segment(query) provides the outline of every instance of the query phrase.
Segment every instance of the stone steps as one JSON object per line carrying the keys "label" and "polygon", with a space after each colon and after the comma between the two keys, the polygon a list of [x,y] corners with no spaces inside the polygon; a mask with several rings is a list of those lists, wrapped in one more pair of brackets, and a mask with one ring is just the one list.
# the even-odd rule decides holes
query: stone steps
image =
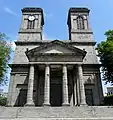
{"label": "stone steps", "polygon": [[40,120],[71,120],[77,120],[81,119],[85,120],[100,119],[98,120],[102,119],[106,120],[111,119],[113,120],[113,107],[101,106],[92,106],[94,107],[88,106],[82,106],[80,107],[0,107],[0,120],[8,119],[9,120]]}
{"label": "stone steps", "polygon": [[1,120],[113,120],[113,117],[107,118],[109,117],[105,118],[13,118],[9,119],[11,118],[5,119],[0,119]]}

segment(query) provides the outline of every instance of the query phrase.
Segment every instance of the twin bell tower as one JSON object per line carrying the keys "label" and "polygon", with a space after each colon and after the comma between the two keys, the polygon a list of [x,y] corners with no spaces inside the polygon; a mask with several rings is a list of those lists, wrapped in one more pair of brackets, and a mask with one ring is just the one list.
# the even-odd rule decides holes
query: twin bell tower
{"label": "twin bell tower", "polygon": [[[44,18],[43,9],[41,8],[35,8],[27,7],[22,9],[22,19],[21,26],[19,32],[19,41],[30,42],[37,42],[43,40],[42,36],[42,32],[44,24]],[[90,30],[89,19],[89,14],[90,10],[86,8],[70,8],[68,13],[67,26],[68,24],[69,34],[69,40],[73,42],[93,42],[93,33],[91,29]]]}

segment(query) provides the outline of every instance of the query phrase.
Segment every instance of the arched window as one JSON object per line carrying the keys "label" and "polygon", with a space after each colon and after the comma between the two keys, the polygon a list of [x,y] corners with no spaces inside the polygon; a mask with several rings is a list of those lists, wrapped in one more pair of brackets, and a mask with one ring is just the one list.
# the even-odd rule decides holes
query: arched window
{"label": "arched window", "polygon": [[35,24],[35,20],[32,21],[28,20],[27,29],[34,29]]}
{"label": "arched window", "polygon": [[82,16],[78,16],[77,19],[77,29],[85,29],[84,24],[84,20]]}

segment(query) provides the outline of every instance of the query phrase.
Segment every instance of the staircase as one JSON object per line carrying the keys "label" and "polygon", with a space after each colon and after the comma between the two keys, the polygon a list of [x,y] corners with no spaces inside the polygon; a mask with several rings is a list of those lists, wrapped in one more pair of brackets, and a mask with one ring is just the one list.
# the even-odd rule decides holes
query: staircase
{"label": "staircase", "polygon": [[113,120],[113,107],[103,106],[92,106],[94,107],[88,106],[83,106],[79,107],[0,107],[0,120],[31,120],[82,120],[94,120],[96,119],[101,120],[101,119],[105,120],[109,120],[109,119]]}

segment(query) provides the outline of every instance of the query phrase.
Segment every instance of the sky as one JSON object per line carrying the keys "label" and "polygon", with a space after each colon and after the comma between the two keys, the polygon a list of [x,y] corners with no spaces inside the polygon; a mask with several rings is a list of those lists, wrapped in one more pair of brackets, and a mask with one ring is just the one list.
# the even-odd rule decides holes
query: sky
{"label": "sky", "polygon": [[[21,21],[21,9],[24,7],[41,7],[44,11],[44,15],[45,23],[43,31],[43,35],[45,39],[56,39],[67,40],[68,38],[68,34],[67,19],[68,11],[70,7],[86,7],[90,9],[90,21],[91,27],[94,33],[94,38],[97,43],[102,42],[100,41],[105,40],[105,36],[104,35],[105,31],[110,30],[108,29],[113,29],[113,0],[0,0],[0,32],[2,32],[6,34],[12,41],[12,42],[18,39],[18,33]],[[14,43],[12,46],[14,47]],[[8,87],[4,88],[7,89],[7,88]]]}

